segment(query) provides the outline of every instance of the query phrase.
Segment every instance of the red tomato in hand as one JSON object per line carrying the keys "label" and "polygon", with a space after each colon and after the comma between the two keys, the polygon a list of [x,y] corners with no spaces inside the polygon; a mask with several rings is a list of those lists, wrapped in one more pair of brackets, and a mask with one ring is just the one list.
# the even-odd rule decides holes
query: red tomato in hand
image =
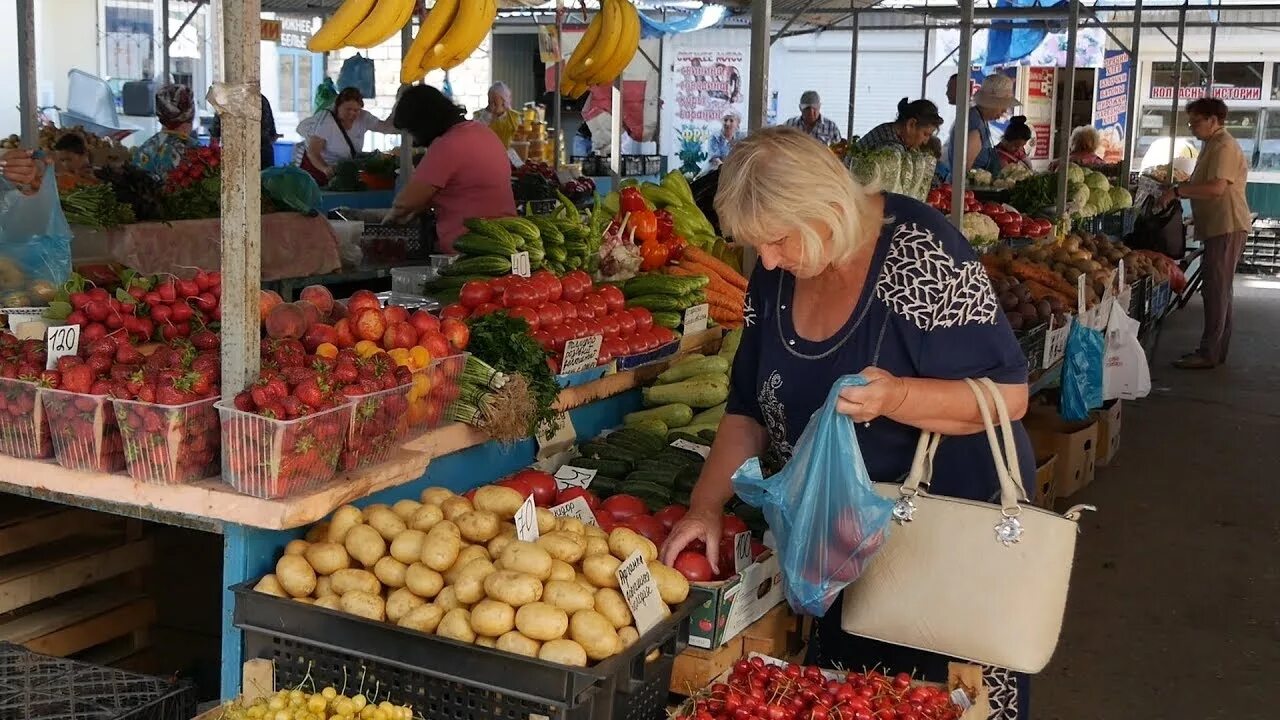
{"label": "red tomato in hand", "polygon": [[608,497],[601,505],[602,509],[609,511],[617,520],[624,520],[647,513],[647,508],[641,499],[632,495],[621,494]]}
{"label": "red tomato in hand", "polygon": [[618,287],[611,285],[605,285],[598,290],[598,294],[605,300],[609,313],[617,313],[624,309],[625,305],[625,298],[623,293]]}
{"label": "red tomato in hand", "polygon": [[673,567],[691,582],[706,582],[712,580],[714,575],[710,562],[706,556],[698,552],[686,550],[678,554]]}
{"label": "red tomato in hand", "polygon": [[650,311],[641,307],[637,307],[626,310],[634,318],[637,332],[646,331],[653,327],[653,319]]}
{"label": "red tomato in hand", "polygon": [[556,501],[557,491],[554,476],[550,473],[531,469],[527,469],[518,472],[512,476],[512,480],[525,483],[529,486],[534,497],[535,504],[540,507],[549,507]]}
{"label": "red tomato in hand", "polygon": [[687,513],[687,507],[677,504],[672,504],[658,511],[654,516],[664,527],[669,532],[676,522],[683,518]]}
{"label": "red tomato in hand", "polygon": [[440,316],[441,320],[450,319],[450,318],[462,320],[466,319],[471,314],[469,309],[458,303],[454,303],[449,305],[442,309]]}
{"label": "red tomato in hand", "polygon": [[486,302],[490,302],[493,296],[493,290],[486,282],[473,280],[466,283],[462,286],[459,295],[459,303],[464,307],[468,309],[473,309]]}

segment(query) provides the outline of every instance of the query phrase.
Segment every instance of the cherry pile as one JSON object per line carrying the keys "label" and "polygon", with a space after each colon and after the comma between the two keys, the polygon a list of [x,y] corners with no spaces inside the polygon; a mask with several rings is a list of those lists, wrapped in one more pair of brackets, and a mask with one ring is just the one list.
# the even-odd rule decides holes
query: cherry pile
{"label": "cherry pile", "polygon": [[685,720],[957,720],[964,711],[954,704],[944,688],[925,685],[913,685],[911,677],[905,673],[887,676],[874,670],[866,673],[836,673],[811,666],[773,666],[757,658],[738,660],[726,682],[712,684],[707,695],[695,700],[691,710],[680,716]]}

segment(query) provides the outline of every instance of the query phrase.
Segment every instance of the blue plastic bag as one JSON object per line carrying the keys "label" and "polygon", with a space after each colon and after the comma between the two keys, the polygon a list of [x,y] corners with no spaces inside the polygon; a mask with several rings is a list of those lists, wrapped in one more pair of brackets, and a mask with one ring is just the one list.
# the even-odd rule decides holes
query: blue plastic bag
{"label": "blue plastic bag", "polygon": [[776,540],[788,603],[798,612],[821,617],[847,585],[856,579],[885,539],[894,501],[880,497],[872,487],[857,441],[853,419],[835,410],[841,389],[867,384],[861,376],[851,375],[840,378],[832,387],[825,402],[802,433],[792,457],[781,471],[768,478],[763,477],[758,458],[747,459],[731,478],[735,492],[745,502],[761,509]]}
{"label": "blue plastic bag", "polygon": [[340,69],[337,85],[339,89],[345,89],[351,87],[358,89],[366,102],[372,101],[375,97],[376,92],[375,71],[375,62],[368,58],[358,53],[344,61]]}
{"label": "blue plastic bag", "polygon": [[323,199],[321,191],[314,178],[307,172],[296,166],[291,165],[266,168],[261,173],[262,191],[277,205],[284,209],[308,215],[314,215],[320,210]]}
{"label": "blue plastic bag", "polygon": [[1070,329],[1064,352],[1064,361],[1061,380],[1060,414],[1065,420],[1075,422],[1087,420],[1092,410],[1099,408],[1103,405],[1103,366],[1105,347],[1105,335],[1099,330],[1089,327],[1077,319]]}
{"label": "blue plastic bag", "polygon": [[0,305],[7,307],[46,306],[56,289],[67,281],[71,268],[71,246],[72,234],[62,209],[52,164],[46,167],[39,191],[31,195],[23,194],[0,177]]}

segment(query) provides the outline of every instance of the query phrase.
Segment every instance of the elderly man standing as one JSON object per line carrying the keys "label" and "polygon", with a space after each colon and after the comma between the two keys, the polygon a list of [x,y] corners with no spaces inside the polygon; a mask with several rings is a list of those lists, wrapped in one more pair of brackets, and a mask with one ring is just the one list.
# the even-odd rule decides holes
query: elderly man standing
{"label": "elderly man standing", "polygon": [[474,112],[473,119],[490,127],[499,136],[505,147],[509,147],[517,129],[521,122],[520,114],[512,108],[512,97],[510,88],[503,82],[499,81],[494,83],[488,90],[488,107]]}
{"label": "elderly man standing", "polygon": [[802,93],[799,105],[801,114],[786,121],[787,126],[801,129],[821,142],[826,145],[831,145],[842,140],[842,134],[834,122],[822,116],[821,111],[821,100],[817,91],[809,90]]}
{"label": "elderly man standing", "polygon": [[1224,102],[1217,98],[1202,98],[1187,104],[1190,131],[1204,144],[1188,182],[1176,185],[1163,194],[1163,205],[1179,199],[1190,199],[1196,235],[1204,245],[1202,260],[1203,295],[1205,323],[1199,348],[1173,364],[1180,369],[1209,369],[1224,363],[1227,357],[1232,327],[1233,277],[1253,221],[1244,195],[1249,167],[1239,144],[1224,126],[1228,110]]}
{"label": "elderly man standing", "polygon": [[709,168],[713,169],[720,166],[731,150],[733,145],[743,138],[744,134],[739,131],[740,123],[740,117],[737,112],[730,110],[725,113],[722,119],[722,132],[708,139],[708,158]]}

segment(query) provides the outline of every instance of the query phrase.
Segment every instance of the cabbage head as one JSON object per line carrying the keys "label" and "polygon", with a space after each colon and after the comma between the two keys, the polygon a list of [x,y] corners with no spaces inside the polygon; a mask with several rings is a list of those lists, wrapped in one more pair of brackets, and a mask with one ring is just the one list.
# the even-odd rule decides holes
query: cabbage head
{"label": "cabbage head", "polygon": [[1131,193],[1126,188],[1118,187],[1110,188],[1109,195],[1113,210],[1118,210],[1131,207],[1133,202]]}
{"label": "cabbage head", "polygon": [[1096,208],[1097,214],[1106,213],[1112,210],[1109,192],[1092,192],[1090,198],[1090,203]]}
{"label": "cabbage head", "polygon": [[1084,183],[1084,171],[1082,167],[1073,163],[1069,163],[1068,168],[1068,181],[1071,183]]}
{"label": "cabbage head", "polygon": [[1070,192],[1068,197],[1069,201],[1079,206],[1083,206],[1089,202],[1091,195],[1090,188],[1086,185],[1082,183],[1071,183],[1069,187]]}
{"label": "cabbage head", "polygon": [[1084,183],[1088,186],[1093,194],[1101,192],[1107,192],[1111,189],[1109,181],[1105,176],[1098,172],[1092,171],[1087,171],[1085,175]]}
{"label": "cabbage head", "polygon": [[876,164],[879,174],[879,187],[888,192],[898,192],[900,185],[900,179],[902,168],[901,148],[896,149],[887,147],[874,150],[868,156],[870,160]]}

